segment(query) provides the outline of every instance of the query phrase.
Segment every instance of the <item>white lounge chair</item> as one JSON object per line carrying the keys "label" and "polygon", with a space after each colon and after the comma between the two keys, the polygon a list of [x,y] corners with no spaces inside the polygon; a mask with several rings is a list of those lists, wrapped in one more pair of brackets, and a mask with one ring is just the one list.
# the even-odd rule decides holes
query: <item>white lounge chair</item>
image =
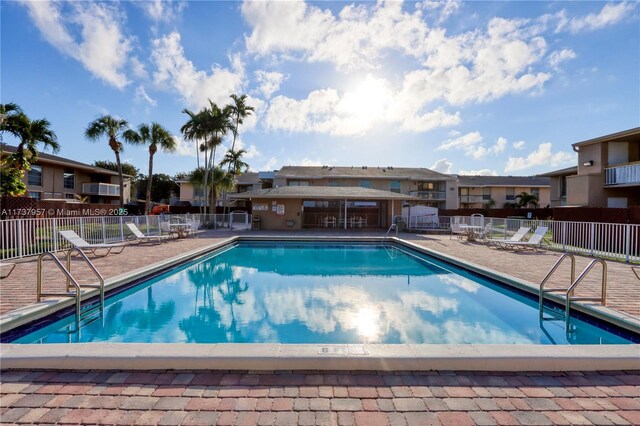
{"label": "white lounge chair", "polygon": [[117,252],[113,252],[116,254],[121,253],[128,244],[126,243],[109,243],[91,244],[87,242],[78,235],[72,230],[66,230],[62,231],[59,231],[60,235],[64,238],[75,247],[76,247],[84,251],[88,251],[95,255],[97,249],[107,249],[107,251],[104,255],[110,254],[112,249],[119,248],[121,249]]}
{"label": "white lounge chair", "polygon": [[529,249],[536,250],[542,247],[544,240],[544,236],[548,230],[548,227],[542,226],[538,226],[534,233],[528,241],[514,242],[496,242],[497,246],[501,248],[516,250],[524,250]]}
{"label": "white lounge chair", "polygon": [[503,243],[507,244],[510,243],[521,242],[522,240],[530,230],[530,227],[521,226],[518,230],[517,230],[515,234],[510,237],[509,239],[503,240],[492,240],[488,241],[488,245],[497,245],[497,243]]}
{"label": "white lounge chair", "polygon": [[144,235],[134,223],[126,223],[126,225],[138,241],[142,243],[149,242],[154,242],[161,243],[169,239],[171,237],[168,235]]}

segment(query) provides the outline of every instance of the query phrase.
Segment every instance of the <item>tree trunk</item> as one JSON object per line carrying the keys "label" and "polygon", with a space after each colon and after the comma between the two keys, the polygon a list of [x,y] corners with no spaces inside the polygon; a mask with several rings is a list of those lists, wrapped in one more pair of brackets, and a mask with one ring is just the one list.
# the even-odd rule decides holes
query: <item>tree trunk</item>
{"label": "tree trunk", "polygon": [[123,174],[119,151],[114,151],[115,153],[118,170],[120,183],[119,181],[120,195],[119,199],[120,203],[120,207],[124,207],[124,189]]}
{"label": "tree trunk", "polygon": [[153,157],[154,153],[150,150],[149,161],[149,165],[148,180],[146,193],[145,206],[145,210],[146,214],[150,214],[150,202],[153,175],[152,173],[153,167]]}

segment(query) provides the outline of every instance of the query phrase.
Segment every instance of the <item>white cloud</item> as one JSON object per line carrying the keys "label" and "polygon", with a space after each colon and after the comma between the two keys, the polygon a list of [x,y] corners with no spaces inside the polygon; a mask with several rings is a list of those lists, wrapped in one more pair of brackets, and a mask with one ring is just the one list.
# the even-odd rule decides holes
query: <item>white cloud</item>
{"label": "white cloud", "polygon": [[176,143],[176,149],[175,154],[182,156],[196,157],[196,141],[187,141],[180,135],[172,135]]}
{"label": "white cloud", "polygon": [[[532,23],[527,20],[494,18],[488,24],[486,30],[476,30],[448,37],[444,29],[430,26],[423,20],[423,14],[431,3],[426,3],[411,13],[404,11],[400,2],[379,2],[372,6],[367,4],[347,5],[335,16],[327,9],[297,1],[293,2],[244,2],[242,12],[253,30],[246,40],[248,51],[261,55],[272,54],[287,57],[298,54],[302,60],[310,62],[328,62],[343,70],[375,69],[381,67],[389,52],[393,51],[416,59],[424,67],[405,74],[401,101],[411,100],[420,107],[437,100],[444,100],[453,105],[460,105],[472,102],[485,102],[513,93],[538,91],[551,76],[547,73],[535,71],[534,66],[539,65],[546,51],[546,41],[532,30]],[[445,7],[453,8],[459,3],[454,2]]]}
{"label": "white cloud", "polygon": [[480,169],[478,170],[461,170],[457,173],[460,175],[485,176],[498,176],[498,174],[496,171],[488,169]]}
{"label": "white cloud", "polygon": [[174,1],[152,0],[141,1],[136,3],[142,8],[147,16],[154,22],[171,22],[179,17],[186,6],[186,1]]}
{"label": "white cloud", "polygon": [[455,13],[461,8],[462,4],[461,0],[427,0],[416,4],[416,8],[425,10],[429,12],[439,12],[439,16],[437,18],[437,22],[441,23],[447,20],[449,16],[453,15]]}
{"label": "white cloud", "polygon": [[157,106],[157,101],[153,99],[147,94],[143,85],[139,85],[136,89],[135,91],[135,95],[134,100],[136,103],[140,103],[144,102],[153,107]]}
{"label": "white cloud", "polygon": [[514,148],[519,150],[524,149],[526,142],[524,141],[515,141],[517,142],[513,142],[513,144],[512,144]]}
{"label": "white cloud", "polygon": [[555,167],[571,163],[575,163],[576,155],[570,152],[562,151],[552,152],[552,143],[541,143],[535,151],[531,152],[527,157],[509,157],[505,168],[505,172],[518,171],[540,166]]}
{"label": "white cloud", "polygon": [[548,61],[549,65],[555,69],[557,69],[560,64],[567,61],[575,58],[576,54],[573,50],[569,49],[563,49],[561,50],[552,52],[548,57]]}
{"label": "white cloud", "polygon": [[451,162],[446,159],[440,159],[435,162],[430,168],[432,170],[441,173],[447,174],[451,174],[451,167],[453,163]]}
{"label": "white cloud", "polygon": [[619,3],[606,3],[598,14],[592,13],[582,17],[575,17],[570,19],[559,26],[558,30],[564,29],[565,25],[568,30],[573,33],[577,33],[581,31],[590,31],[600,29],[616,23],[620,21],[625,17],[630,15],[636,7],[635,2],[628,2],[624,1]]}
{"label": "white cloud", "polygon": [[474,131],[453,139],[449,139],[443,142],[438,146],[437,150],[459,149],[464,151],[466,155],[474,158],[475,159],[481,159],[490,154],[497,155],[503,152],[507,145],[507,141],[504,137],[499,137],[495,144],[489,147],[488,148],[481,143],[483,138],[478,131]]}
{"label": "white cloud", "polygon": [[258,90],[266,99],[270,98],[273,93],[279,90],[282,83],[286,78],[284,74],[277,72],[270,72],[259,70],[255,72],[257,81],[259,85]]}
{"label": "white cloud", "polygon": [[272,99],[266,115],[266,126],[271,129],[304,132],[327,133],[333,135],[362,135],[379,124],[387,124],[398,125],[401,130],[413,132],[421,132],[438,127],[455,125],[461,122],[459,111],[452,114],[439,107],[432,111],[426,110],[421,102],[405,101],[402,94],[397,92],[386,79],[378,78],[369,75],[341,95],[336,89],[330,88],[312,91],[305,99],[299,100],[280,95]]}
{"label": "white cloud", "polygon": [[[120,89],[124,88],[129,82],[124,72],[124,68],[129,58],[129,54],[132,49],[132,39],[124,34],[121,26],[123,19],[122,15],[115,6],[103,3],[79,2],[67,4],[45,1],[23,1],[22,3],[28,9],[31,19],[38,28],[47,42],[63,53],[79,61],[89,72],[107,83]],[[78,41],[72,34],[80,34]]]}
{"label": "white cloud", "polygon": [[208,98],[219,105],[224,105],[228,103],[230,94],[240,92],[243,84],[244,72],[244,66],[239,55],[231,55],[229,59],[231,65],[230,68],[224,68],[217,65],[212,66],[210,73],[196,69],[193,63],[186,58],[180,39],[180,34],[175,31],[165,36],[152,41],[152,58],[157,68],[154,74],[154,82],[160,86],[166,86],[178,92],[190,108],[198,109],[208,104]]}
{"label": "white cloud", "polygon": [[133,75],[140,79],[144,79],[148,78],[148,74],[146,70],[145,66],[137,57],[133,56],[130,60],[130,65]]}

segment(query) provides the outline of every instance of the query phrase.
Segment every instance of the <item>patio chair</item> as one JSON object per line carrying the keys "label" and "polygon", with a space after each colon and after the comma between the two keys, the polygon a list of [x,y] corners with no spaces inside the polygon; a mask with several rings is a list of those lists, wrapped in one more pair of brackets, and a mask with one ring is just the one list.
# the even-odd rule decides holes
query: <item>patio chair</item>
{"label": "patio chair", "polygon": [[96,255],[96,251],[100,249],[105,249],[108,251],[103,255],[105,256],[111,253],[112,250],[116,248],[120,248],[119,252],[114,252],[114,254],[121,253],[128,244],[129,243],[105,243],[91,244],[87,242],[78,235],[72,230],[65,230],[63,231],[59,231],[60,235],[75,247],[83,251],[89,251],[91,254]]}
{"label": "patio chair", "polygon": [[144,235],[134,223],[126,223],[126,225],[135,237],[140,243],[153,242],[161,243],[171,237],[168,235]]}
{"label": "patio chair", "polygon": [[457,223],[452,223],[450,226],[451,230],[450,239],[451,239],[453,235],[457,235],[457,238],[460,239],[466,234],[461,228],[461,224]]}
{"label": "patio chair", "polygon": [[159,228],[160,226],[161,233],[166,234],[166,235],[171,237],[172,236],[177,237],[178,233],[175,229],[171,229],[170,223],[167,221],[160,221],[159,224]]}
{"label": "patio chair", "polygon": [[[0,262],[0,279],[3,279],[8,277],[17,265],[14,263]],[[7,271],[8,268],[8,273]]]}
{"label": "patio chair", "polygon": [[489,223],[485,225],[484,229],[479,232],[475,235],[475,239],[477,240],[481,240],[487,242],[492,233],[492,225],[493,224]]}
{"label": "patio chair", "polygon": [[496,246],[497,244],[495,243],[505,243],[505,244],[517,242],[523,241],[522,240],[530,230],[530,227],[521,226],[518,230],[517,230],[515,234],[510,237],[509,239],[503,240],[491,240],[487,241],[487,244],[491,246],[491,245]]}
{"label": "patio chair", "polygon": [[548,230],[548,227],[542,226],[538,226],[534,233],[528,241],[514,242],[496,242],[497,246],[500,248],[515,250],[524,250],[531,249],[535,251],[541,248],[544,241],[544,236]]}
{"label": "patio chair", "polygon": [[200,220],[190,220],[192,221],[187,220],[186,223],[188,225],[188,229],[187,233],[193,236],[193,237],[197,237],[197,233],[200,226]]}

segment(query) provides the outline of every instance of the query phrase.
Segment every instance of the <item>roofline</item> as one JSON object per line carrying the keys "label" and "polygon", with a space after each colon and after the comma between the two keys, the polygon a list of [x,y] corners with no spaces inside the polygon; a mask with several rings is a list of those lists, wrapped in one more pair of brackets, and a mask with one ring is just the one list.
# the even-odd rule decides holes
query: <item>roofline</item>
{"label": "roofline", "polygon": [[[119,172],[91,165],[73,160],[63,161],[67,159],[63,157],[55,156],[62,160],[41,157],[43,156],[39,155],[33,164],[44,163],[73,167],[79,169],[91,171],[97,173],[108,174],[114,176],[119,176]],[[3,144],[3,152],[10,154],[17,152],[17,147],[12,145]],[[123,173],[123,177],[130,178],[134,176]],[[39,153],[39,154],[54,155],[45,152]],[[12,151],[4,150],[11,147]]]}
{"label": "roofline", "polygon": [[[411,201],[424,201],[424,199],[406,194],[396,193],[389,193],[395,195],[391,196],[361,195],[352,196],[336,195],[319,195],[311,194],[307,195],[293,194],[271,194],[268,192],[261,194],[249,195],[254,192],[253,191],[229,194],[229,198],[240,199],[317,199],[356,200],[388,200]],[[317,186],[313,188],[332,188],[327,186]],[[268,191],[277,187],[272,188],[257,191]],[[360,187],[339,187],[342,188],[356,188],[360,189]],[[375,190],[383,193],[389,191]]]}
{"label": "roofline", "polygon": [[551,177],[567,175],[577,174],[578,166],[574,166],[570,167],[553,171],[537,175],[537,176],[542,177]]}
{"label": "roofline", "polygon": [[459,182],[458,187],[469,187],[467,186],[476,187],[523,187],[527,186],[542,187],[550,187],[550,184],[533,184],[535,183],[525,185],[523,184],[460,184]]}
{"label": "roofline", "polygon": [[573,143],[572,145],[575,151],[578,147],[609,141],[613,141],[631,136],[640,136],[640,127],[637,127],[630,129],[607,135],[579,142]]}

